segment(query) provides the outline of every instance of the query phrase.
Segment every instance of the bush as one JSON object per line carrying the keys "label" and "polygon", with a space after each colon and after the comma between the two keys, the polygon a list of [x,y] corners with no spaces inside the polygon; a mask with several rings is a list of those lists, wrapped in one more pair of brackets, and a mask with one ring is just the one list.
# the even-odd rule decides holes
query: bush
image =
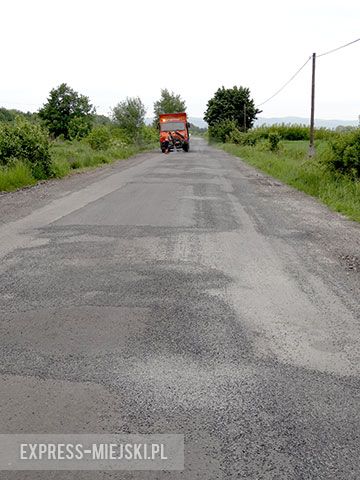
{"label": "bush", "polygon": [[260,138],[257,134],[258,133],[254,132],[251,131],[245,134],[244,133],[244,137],[243,144],[246,145],[251,146],[255,146]]}
{"label": "bush", "polygon": [[[254,129],[248,132],[254,134],[258,139],[268,139],[269,135],[275,132],[280,136],[282,140],[296,141],[303,140],[309,140],[309,126],[305,125],[293,124],[275,124],[270,126],[263,125]],[[315,129],[315,139],[319,140],[323,140],[330,139],[334,135],[334,131],[322,127]]]}
{"label": "bush", "polygon": [[100,126],[94,128],[90,133],[87,138],[89,144],[93,150],[107,150],[111,145],[111,136],[110,132],[108,128],[104,126]]}
{"label": "bush", "polygon": [[110,129],[111,135],[113,139],[113,144],[119,146],[129,145],[133,143],[133,138],[122,128],[116,125],[112,125]]}
{"label": "bush", "polygon": [[279,143],[281,139],[281,138],[280,134],[276,131],[272,131],[274,132],[270,132],[268,138],[269,143],[269,147],[272,152],[278,151],[279,147]]}
{"label": "bush", "polygon": [[69,121],[68,126],[68,136],[70,140],[79,140],[87,136],[90,132],[92,127],[91,118],[83,116],[81,117],[74,117]]}
{"label": "bush", "polygon": [[[304,140],[309,140],[309,127],[305,125],[289,124],[275,124],[270,126],[263,125],[259,127],[250,130],[246,133],[236,130],[231,131],[228,135],[226,141],[229,143],[233,143],[241,145],[250,145],[254,146],[259,140],[268,140],[270,136],[274,139],[274,135],[279,136],[281,140],[297,141]],[[328,140],[334,137],[335,131],[324,128],[319,128],[315,130],[315,140]]]}
{"label": "bush", "polygon": [[232,134],[232,132],[238,131],[236,121],[232,120],[223,120],[209,127],[208,131],[209,133],[209,139],[213,141],[223,142],[224,143],[228,137]]}
{"label": "bush", "polygon": [[318,140],[330,140],[336,136],[336,132],[335,130],[331,130],[327,128],[323,127],[319,128],[316,128],[314,134],[315,139]]}
{"label": "bush", "polygon": [[159,133],[158,129],[152,126],[143,126],[140,130],[139,134],[140,142],[141,144],[148,145],[154,144],[159,142]]}
{"label": "bush", "polygon": [[350,176],[356,178],[360,178],[360,129],[346,133],[338,134],[329,142],[329,147],[327,151],[325,151],[322,157],[323,161],[330,170],[336,171]]}
{"label": "bush", "polygon": [[20,117],[13,123],[0,124],[0,165],[9,165],[16,159],[26,162],[30,165],[32,175],[38,179],[49,177],[51,173],[51,160],[49,146],[49,141],[47,132],[42,129],[40,125],[34,124]]}
{"label": "bush", "polygon": [[243,132],[242,132],[236,128],[236,129],[230,131],[226,138],[226,143],[240,144],[244,144],[244,136],[247,135]]}
{"label": "bush", "polygon": [[255,146],[260,137],[257,135],[255,131],[251,131],[247,133],[243,132],[242,132],[237,129],[238,130],[235,130],[231,131],[226,140],[227,143],[232,143],[240,145]]}
{"label": "bush", "polygon": [[286,140],[296,141],[301,140],[309,140],[309,126],[298,124],[281,124],[279,125],[272,125],[269,129],[269,135],[275,133],[281,137],[281,139]]}

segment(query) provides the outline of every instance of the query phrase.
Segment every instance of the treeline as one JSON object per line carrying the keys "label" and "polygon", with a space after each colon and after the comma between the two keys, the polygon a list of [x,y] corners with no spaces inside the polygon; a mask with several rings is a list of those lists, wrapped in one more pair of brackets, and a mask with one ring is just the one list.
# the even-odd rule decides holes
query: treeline
{"label": "treeline", "polygon": [[[64,83],[50,91],[47,100],[39,111],[25,113],[15,109],[0,108],[0,190],[9,190],[33,183],[40,179],[65,176],[73,169],[92,166],[127,157],[141,150],[153,148],[158,141],[157,120],[151,125],[145,125],[146,108],[139,97],[128,97],[116,104],[111,110],[109,116],[97,114],[93,105],[88,97],[75,91]],[[154,104],[154,115],[156,120],[159,114],[186,110],[185,103],[180,96],[163,88],[159,99]]]}
{"label": "treeline", "polygon": [[15,121],[16,117],[22,117],[31,121],[35,122],[39,119],[37,113],[27,112],[26,113],[16,109],[7,109],[3,107],[0,107],[0,122],[11,122]]}

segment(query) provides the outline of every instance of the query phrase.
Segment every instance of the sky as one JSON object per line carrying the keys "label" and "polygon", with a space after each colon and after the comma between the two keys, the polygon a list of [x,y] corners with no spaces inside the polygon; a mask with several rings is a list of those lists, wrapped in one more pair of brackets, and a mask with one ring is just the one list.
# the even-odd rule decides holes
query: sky
{"label": "sky", "polygon": [[[248,87],[256,104],[263,102],[282,86],[314,52],[318,54],[347,43],[360,37],[360,2],[356,0],[303,0],[299,2],[288,0],[251,0],[180,0],[176,2],[153,0],[64,0],[57,2],[46,0],[0,0],[1,12],[0,46],[1,50],[0,106],[34,112],[45,102],[50,90],[64,82],[79,92],[88,96],[97,109],[98,113],[109,114],[111,108],[126,97],[139,96],[152,117],[153,102],[159,98],[161,88],[167,88],[183,97],[190,116],[203,117],[207,102],[220,86],[231,87],[235,85]],[[333,54],[318,58],[316,65],[316,118],[357,120],[360,110],[360,41]],[[297,77],[276,97],[262,106],[261,117],[310,116],[311,61]]]}

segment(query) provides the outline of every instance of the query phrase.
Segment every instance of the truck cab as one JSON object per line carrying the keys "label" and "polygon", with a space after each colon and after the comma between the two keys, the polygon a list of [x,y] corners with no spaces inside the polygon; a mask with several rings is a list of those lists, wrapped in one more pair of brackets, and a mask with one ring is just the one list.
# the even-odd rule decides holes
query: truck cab
{"label": "truck cab", "polygon": [[187,116],[185,112],[181,113],[160,114],[159,118],[160,140],[160,148],[163,153],[167,153],[174,150],[182,150],[188,153],[190,146],[189,124],[187,120]]}

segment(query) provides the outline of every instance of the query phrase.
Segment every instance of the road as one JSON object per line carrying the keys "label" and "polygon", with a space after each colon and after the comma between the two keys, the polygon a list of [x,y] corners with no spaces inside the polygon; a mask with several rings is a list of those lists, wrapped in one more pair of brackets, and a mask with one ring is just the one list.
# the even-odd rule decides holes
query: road
{"label": "road", "polygon": [[185,470],[181,472],[135,472],[131,473],[89,472],[2,472],[2,479],[156,479],[347,480],[360,478],[360,327],[359,309],[360,287],[360,227],[309,197],[279,183],[224,152],[213,149],[200,139],[194,139],[191,152],[165,155],[153,152],[59,181],[51,181],[26,190],[0,196],[0,316],[1,400],[0,421],[2,433],[185,433]]}

